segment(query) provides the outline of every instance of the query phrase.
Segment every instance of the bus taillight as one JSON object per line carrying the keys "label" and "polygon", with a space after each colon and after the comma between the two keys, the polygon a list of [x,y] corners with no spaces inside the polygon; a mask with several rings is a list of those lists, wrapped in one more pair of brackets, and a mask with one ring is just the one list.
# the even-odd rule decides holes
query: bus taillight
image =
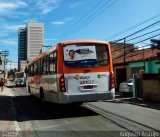
{"label": "bus taillight", "polygon": [[115,82],[114,73],[112,71],[110,74],[110,90],[115,87]]}
{"label": "bus taillight", "polygon": [[65,83],[64,75],[62,75],[59,80],[60,91],[65,92],[66,92]]}

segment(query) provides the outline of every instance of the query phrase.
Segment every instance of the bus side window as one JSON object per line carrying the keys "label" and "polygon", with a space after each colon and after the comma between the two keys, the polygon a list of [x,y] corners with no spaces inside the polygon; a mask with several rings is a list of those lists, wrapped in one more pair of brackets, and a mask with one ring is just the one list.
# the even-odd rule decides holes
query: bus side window
{"label": "bus side window", "polygon": [[49,67],[50,66],[49,70],[49,74],[53,74],[54,73],[53,70],[53,66],[54,62],[53,58],[53,54],[52,52],[49,56],[49,65],[50,63]]}
{"label": "bus side window", "polygon": [[44,74],[43,73],[43,59],[41,59],[40,62],[40,75]]}
{"label": "bus side window", "polygon": [[31,76],[34,76],[34,64],[32,64],[31,67]]}
{"label": "bus side window", "polygon": [[47,54],[46,59],[46,74],[49,74],[49,68],[50,64],[49,63],[49,56]]}
{"label": "bus side window", "polygon": [[49,70],[49,74],[53,74],[57,71],[55,69],[56,63],[56,52],[52,53],[51,53],[49,57],[49,66],[50,66]]}
{"label": "bus side window", "polygon": [[44,57],[43,60],[43,73],[45,76],[47,68],[47,64],[46,57]]}
{"label": "bus side window", "polygon": [[49,57],[47,56],[46,55],[43,59],[43,72],[44,76],[46,74],[48,74],[49,70]]}
{"label": "bus side window", "polygon": [[30,72],[31,74],[31,69],[30,64],[27,69],[27,74],[26,72],[27,76],[31,76]]}
{"label": "bus side window", "polygon": [[29,76],[33,75],[31,73],[31,64],[29,67]]}
{"label": "bus side window", "polygon": [[38,62],[35,62],[34,65],[34,75],[35,77],[38,73],[38,65],[37,67],[38,63],[37,65]]}
{"label": "bus side window", "polygon": [[53,63],[54,61],[53,66],[53,72],[56,73],[56,66],[57,60],[57,56],[56,52],[54,52],[53,57]]}
{"label": "bus side window", "polygon": [[36,63],[38,63],[38,75],[41,75],[41,64],[40,60]]}
{"label": "bus side window", "polygon": [[108,54],[106,46],[105,45],[100,47],[98,46],[96,47],[97,61],[98,66],[106,66],[108,63]]}
{"label": "bus side window", "polygon": [[50,56],[50,74],[54,74],[55,72],[55,64],[56,60],[55,57],[55,53],[51,53]]}
{"label": "bus side window", "polygon": [[54,52],[54,57],[53,55],[54,59],[54,63],[53,68],[54,73],[56,73],[57,69],[56,71],[57,59],[57,52]]}

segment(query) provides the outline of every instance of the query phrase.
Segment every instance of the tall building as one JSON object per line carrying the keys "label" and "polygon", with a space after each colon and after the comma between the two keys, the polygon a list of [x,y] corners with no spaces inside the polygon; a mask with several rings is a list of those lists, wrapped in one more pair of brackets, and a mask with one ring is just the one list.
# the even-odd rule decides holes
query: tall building
{"label": "tall building", "polygon": [[25,27],[21,27],[20,29],[19,27],[18,34],[18,70],[21,70],[22,67],[20,66],[24,66],[24,65],[23,61],[24,63],[27,59],[27,32]]}
{"label": "tall building", "polygon": [[0,78],[4,78],[4,69],[6,72],[6,66],[3,65],[6,65],[4,55],[3,57],[1,51],[0,53]]}
{"label": "tall building", "polygon": [[24,67],[27,61],[30,60],[34,59],[36,56],[40,54],[40,51],[42,51],[42,46],[44,42],[44,25],[45,24],[41,23],[36,22],[38,21],[32,20],[27,23],[26,27],[20,28],[19,27],[18,36],[18,70],[20,71],[24,70]]}
{"label": "tall building", "polygon": [[4,55],[3,57],[1,51],[0,53],[0,72],[4,71]]}
{"label": "tall building", "polygon": [[28,22],[26,29],[27,27],[27,60],[31,60],[35,58],[36,56],[40,54],[40,51],[42,51],[42,47],[44,43],[44,27],[43,23],[38,23],[38,22],[34,20],[30,20],[32,21]]}

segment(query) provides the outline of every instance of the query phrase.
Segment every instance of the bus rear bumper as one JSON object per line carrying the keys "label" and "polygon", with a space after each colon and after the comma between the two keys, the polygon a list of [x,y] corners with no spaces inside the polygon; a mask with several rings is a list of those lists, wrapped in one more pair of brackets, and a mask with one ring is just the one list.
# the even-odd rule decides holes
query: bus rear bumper
{"label": "bus rear bumper", "polygon": [[97,101],[112,100],[114,99],[115,92],[114,88],[113,90],[106,92],[89,93],[87,94],[88,93],[74,94],[62,94],[58,97],[60,97],[59,99],[59,103],[64,104],[68,104],[78,102],[84,102]]}

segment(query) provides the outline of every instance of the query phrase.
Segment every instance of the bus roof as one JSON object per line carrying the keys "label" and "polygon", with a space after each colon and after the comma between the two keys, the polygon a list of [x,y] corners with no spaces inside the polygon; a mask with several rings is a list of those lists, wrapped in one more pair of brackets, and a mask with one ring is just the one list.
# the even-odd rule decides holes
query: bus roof
{"label": "bus roof", "polygon": [[67,45],[71,44],[82,43],[95,43],[104,44],[108,44],[108,42],[100,40],[73,40],[69,41],[66,41],[58,43],[60,44]]}

